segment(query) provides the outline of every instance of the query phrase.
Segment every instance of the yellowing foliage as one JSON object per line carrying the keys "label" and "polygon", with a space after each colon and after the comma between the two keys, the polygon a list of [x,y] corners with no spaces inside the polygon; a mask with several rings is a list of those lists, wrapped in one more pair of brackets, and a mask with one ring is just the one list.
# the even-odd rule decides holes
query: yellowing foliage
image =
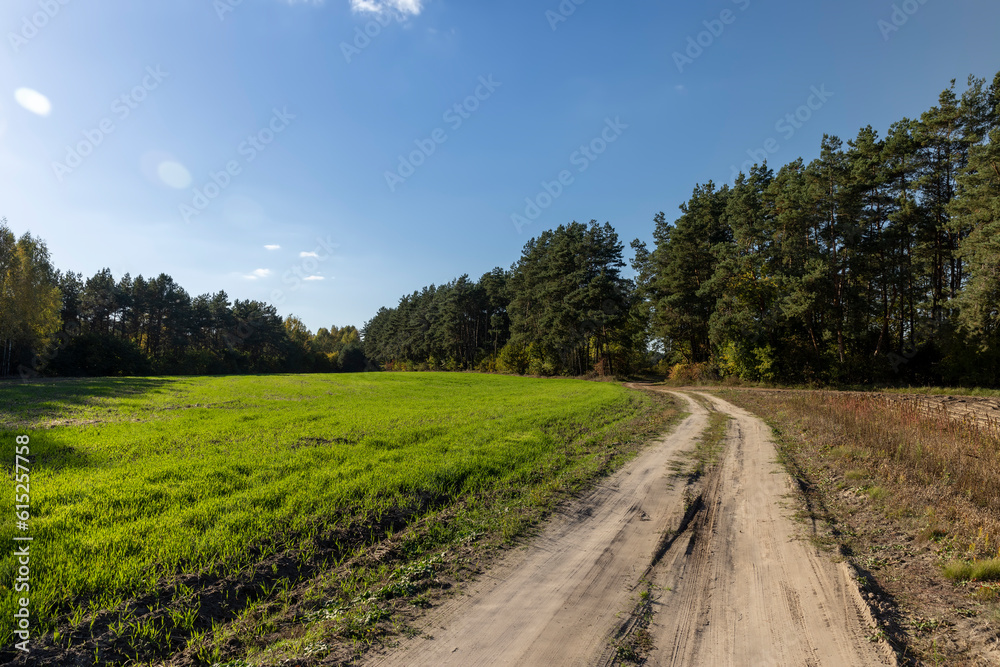
{"label": "yellowing foliage", "polygon": [[12,232],[7,228],[5,220],[0,220],[0,341],[12,341],[16,344],[30,346],[40,349],[60,327],[61,293],[57,287],[45,244],[27,234],[16,240]]}

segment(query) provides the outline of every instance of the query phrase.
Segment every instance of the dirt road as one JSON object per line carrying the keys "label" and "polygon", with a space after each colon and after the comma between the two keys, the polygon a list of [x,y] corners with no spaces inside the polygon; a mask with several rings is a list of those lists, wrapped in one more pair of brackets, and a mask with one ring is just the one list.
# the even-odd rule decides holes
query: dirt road
{"label": "dirt road", "polygon": [[[613,634],[627,626],[640,598],[642,580],[654,582],[649,631],[655,645],[646,665],[894,665],[886,648],[867,640],[873,623],[846,569],[800,538],[805,529],[791,518],[791,480],[775,462],[775,452],[768,428],[761,421],[720,399],[701,397],[709,406],[732,416],[723,461],[705,481],[699,511],[684,532],[671,541],[665,536],[681,525],[686,481],[671,474],[708,424],[708,409],[680,393],[692,415],[624,469],[558,515],[527,548],[509,555],[500,566],[459,596],[428,615],[422,636],[408,639],[389,655],[373,656],[372,664],[387,666],[509,665],[546,667],[614,664]],[[654,554],[664,555],[654,566]]]}
{"label": "dirt road", "polygon": [[796,501],[792,479],[777,465],[770,430],[760,419],[718,398],[708,397],[714,408],[731,416],[724,459],[703,493],[705,507],[655,570],[654,581],[663,592],[655,604],[650,630],[655,648],[647,664],[660,665],[871,665],[896,664],[885,643],[868,641],[875,624],[845,564],[832,562],[828,554],[819,552],[807,539],[807,527],[791,519]]}
{"label": "dirt road", "polygon": [[671,463],[693,447],[696,439],[707,424],[707,411],[688,399],[690,414],[669,434],[581,500],[562,511],[527,549],[513,554],[463,596],[450,601],[428,619],[425,636],[405,641],[398,652],[373,663],[386,666],[567,665],[590,665],[609,647],[606,638],[621,618],[633,609],[636,588],[664,529],[683,506],[683,481],[671,477]]}

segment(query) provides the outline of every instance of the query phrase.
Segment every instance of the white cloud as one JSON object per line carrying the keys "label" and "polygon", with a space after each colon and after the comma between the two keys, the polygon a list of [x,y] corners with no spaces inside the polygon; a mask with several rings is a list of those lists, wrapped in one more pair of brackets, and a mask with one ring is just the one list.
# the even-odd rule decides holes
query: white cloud
{"label": "white cloud", "polygon": [[51,111],[51,102],[46,96],[32,89],[24,88],[18,88],[14,94],[15,100],[24,108],[31,112],[41,116],[48,116]]}
{"label": "white cloud", "polygon": [[271,244],[263,246],[265,249],[271,251],[279,250],[282,247],[279,245]]}
{"label": "white cloud", "polygon": [[314,275],[312,276],[308,276],[303,279],[303,280],[308,281],[321,281],[326,279],[322,276],[318,276]]}
{"label": "white cloud", "polygon": [[419,15],[422,10],[423,0],[351,0],[351,6],[354,11],[359,13],[388,14],[394,13],[404,16],[414,16]]}
{"label": "white cloud", "polygon": [[302,253],[301,251],[299,257],[304,258],[310,257],[315,258],[319,258],[319,256],[317,252],[307,252],[303,251]]}
{"label": "white cloud", "polygon": [[271,276],[272,272],[270,269],[256,269],[252,274],[242,276],[248,280],[254,280],[267,278]]}

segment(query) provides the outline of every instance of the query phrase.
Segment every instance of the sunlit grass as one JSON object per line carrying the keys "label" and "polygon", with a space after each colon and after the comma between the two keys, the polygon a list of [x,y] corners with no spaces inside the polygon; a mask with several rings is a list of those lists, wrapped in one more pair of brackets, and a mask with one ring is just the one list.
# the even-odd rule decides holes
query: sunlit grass
{"label": "sunlit grass", "polygon": [[[318,538],[371,526],[371,535],[345,546],[345,556],[378,539],[385,517],[417,517],[465,498],[474,510],[484,493],[541,499],[564,479],[578,484],[577,467],[596,469],[613,453],[588,445],[647,408],[649,398],[613,384],[461,374],[383,374],[63,381],[0,387],[0,450],[6,475],[0,487],[0,515],[13,515],[14,436],[31,436],[31,602],[36,633],[53,631],[57,617],[83,623],[98,609],[112,609],[135,597],[158,591],[182,573],[230,576],[274,554],[294,550],[308,557]],[[11,619],[18,596],[10,587],[17,564],[10,548],[0,554],[0,613]],[[179,604],[171,613],[173,631],[195,635],[193,611]],[[121,622],[135,642],[151,642],[169,629]],[[0,541],[11,545],[15,527],[8,521],[0,523]],[[10,624],[2,625],[0,642],[11,643]],[[522,528],[511,520],[511,535]]]}

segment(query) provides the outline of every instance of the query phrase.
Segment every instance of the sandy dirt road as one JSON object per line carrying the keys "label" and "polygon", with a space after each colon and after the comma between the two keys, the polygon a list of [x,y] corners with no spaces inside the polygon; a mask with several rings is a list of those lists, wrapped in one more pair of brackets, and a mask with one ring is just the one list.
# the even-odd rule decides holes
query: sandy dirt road
{"label": "sandy dirt road", "polygon": [[527,549],[510,554],[503,563],[467,590],[467,594],[447,602],[428,617],[423,636],[406,641],[389,656],[376,656],[373,665],[416,667],[501,665],[592,666],[611,650],[607,638],[635,606],[638,585],[667,525],[679,523],[684,482],[672,476],[671,463],[690,450],[707,423],[707,411],[689,398],[684,399],[691,415],[631,463],[557,515]]}
{"label": "sandy dirt road", "polygon": [[552,667],[614,664],[613,635],[630,624],[644,579],[654,584],[648,631],[655,645],[646,665],[830,665],[843,666],[896,664],[886,645],[868,641],[874,623],[847,569],[803,539],[807,528],[793,519],[793,482],[777,463],[769,428],[756,417],[717,398],[697,395],[708,406],[731,416],[722,462],[701,484],[699,510],[679,535],[667,540],[666,534],[682,525],[686,481],[673,476],[672,465],[691,451],[708,422],[708,408],[680,393],[692,415],[624,469],[558,515],[528,547],[505,557],[504,562],[460,596],[427,615],[422,636],[405,640],[389,654],[373,656],[369,664],[395,667],[507,665]]}
{"label": "sandy dirt road", "polygon": [[834,563],[828,554],[819,552],[807,539],[807,527],[792,520],[795,502],[793,480],[778,465],[770,428],[756,417],[720,399],[705,395],[714,408],[731,416],[724,458],[703,493],[704,508],[654,571],[654,582],[661,588],[649,629],[656,647],[647,665],[828,665],[832,666],[896,664],[886,643],[868,641],[875,624],[845,563]]}

